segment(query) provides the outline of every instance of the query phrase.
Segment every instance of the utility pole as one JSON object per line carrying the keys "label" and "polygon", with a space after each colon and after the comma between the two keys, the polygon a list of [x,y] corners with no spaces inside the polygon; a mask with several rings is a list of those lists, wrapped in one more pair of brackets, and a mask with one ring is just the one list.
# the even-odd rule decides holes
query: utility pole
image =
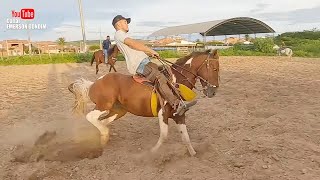
{"label": "utility pole", "polygon": [[100,27],[100,50],[102,50],[102,40],[101,29],[101,25]]}
{"label": "utility pole", "polygon": [[27,23],[28,27],[27,31],[28,37],[28,43],[29,53],[29,57],[32,53],[32,49],[31,44],[30,35],[29,22]]}
{"label": "utility pole", "polygon": [[81,25],[82,31],[83,41],[84,51],[87,52],[86,43],[86,38],[84,24],[83,14],[82,7],[82,0],[78,0],[79,8],[80,15],[81,21]]}

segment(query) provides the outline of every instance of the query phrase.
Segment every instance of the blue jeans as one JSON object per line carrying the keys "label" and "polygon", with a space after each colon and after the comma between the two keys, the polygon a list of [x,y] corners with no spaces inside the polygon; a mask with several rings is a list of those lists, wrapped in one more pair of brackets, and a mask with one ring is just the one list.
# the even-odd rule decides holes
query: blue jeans
{"label": "blue jeans", "polygon": [[107,52],[108,50],[107,49],[103,49],[103,50],[105,57],[105,63],[109,63],[108,62],[107,56],[108,58]]}
{"label": "blue jeans", "polygon": [[138,67],[136,71],[138,74],[143,74],[144,69],[146,64],[149,64],[147,63],[151,62],[149,58],[146,58],[142,60]]}

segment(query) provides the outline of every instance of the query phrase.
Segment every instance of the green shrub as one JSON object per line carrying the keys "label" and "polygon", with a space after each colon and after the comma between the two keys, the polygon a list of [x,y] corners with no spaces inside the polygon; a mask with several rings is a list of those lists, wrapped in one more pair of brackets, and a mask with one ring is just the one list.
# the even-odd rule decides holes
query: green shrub
{"label": "green shrub", "polygon": [[49,56],[48,54],[36,55],[29,56],[27,55],[23,56],[5,57],[1,60],[0,61],[0,65],[20,65],[39,64],[46,64],[65,63],[78,63],[87,62],[91,61],[92,53],[80,54],[73,53],[71,54],[67,53],[69,54],[52,54]]}
{"label": "green shrub", "polygon": [[255,46],[252,44],[247,45],[238,43],[236,44],[232,47],[236,50],[251,51],[249,50],[254,51],[255,50]]}
{"label": "green shrub", "polygon": [[91,45],[89,48],[90,52],[91,51],[99,50],[100,48],[100,46],[98,45]]}
{"label": "green shrub", "polygon": [[166,51],[160,51],[158,52],[161,58],[178,58],[182,56],[176,51],[168,50],[164,50]]}
{"label": "green shrub", "polygon": [[254,41],[254,47],[256,51],[266,53],[270,53],[274,52],[273,45],[274,47],[274,44],[273,39],[269,38],[256,38]]}
{"label": "green shrub", "polygon": [[294,56],[303,57],[320,57],[320,31],[316,29],[306,31],[298,32],[292,32],[284,33],[280,35],[275,38],[275,43],[279,45],[283,41],[287,47],[291,48],[293,50]]}

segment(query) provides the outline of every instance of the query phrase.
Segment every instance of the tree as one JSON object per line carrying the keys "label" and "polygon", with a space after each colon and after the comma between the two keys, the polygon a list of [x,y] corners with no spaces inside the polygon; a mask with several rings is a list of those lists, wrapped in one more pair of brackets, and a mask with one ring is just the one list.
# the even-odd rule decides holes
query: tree
{"label": "tree", "polygon": [[63,37],[59,37],[61,38],[58,38],[57,42],[60,47],[61,45],[62,54],[64,50],[65,41],[65,38]]}
{"label": "tree", "polygon": [[273,49],[274,43],[272,38],[256,38],[254,42],[254,46],[255,50],[261,52],[266,53],[270,53],[274,51]]}

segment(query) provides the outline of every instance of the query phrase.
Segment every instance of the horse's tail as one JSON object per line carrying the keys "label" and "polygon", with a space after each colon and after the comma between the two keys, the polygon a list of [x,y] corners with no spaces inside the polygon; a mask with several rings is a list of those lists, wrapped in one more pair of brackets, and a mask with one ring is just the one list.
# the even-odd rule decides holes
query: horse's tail
{"label": "horse's tail", "polygon": [[291,48],[289,53],[290,57],[292,57],[293,54],[293,50]]}
{"label": "horse's tail", "polygon": [[95,58],[95,53],[93,53],[91,61],[91,67]]}
{"label": "horse's tail", "polygon": [[71,83],[68,87],[69,91],[75,95],[75,100],[73,108],[73,113],[83,114],[86,112],[87,108],[87,104],[90,99],[89,96],[89,92],[90,88],[94,82],[89,81],[82,78],[78,80],[77,80],[73,83]]}

